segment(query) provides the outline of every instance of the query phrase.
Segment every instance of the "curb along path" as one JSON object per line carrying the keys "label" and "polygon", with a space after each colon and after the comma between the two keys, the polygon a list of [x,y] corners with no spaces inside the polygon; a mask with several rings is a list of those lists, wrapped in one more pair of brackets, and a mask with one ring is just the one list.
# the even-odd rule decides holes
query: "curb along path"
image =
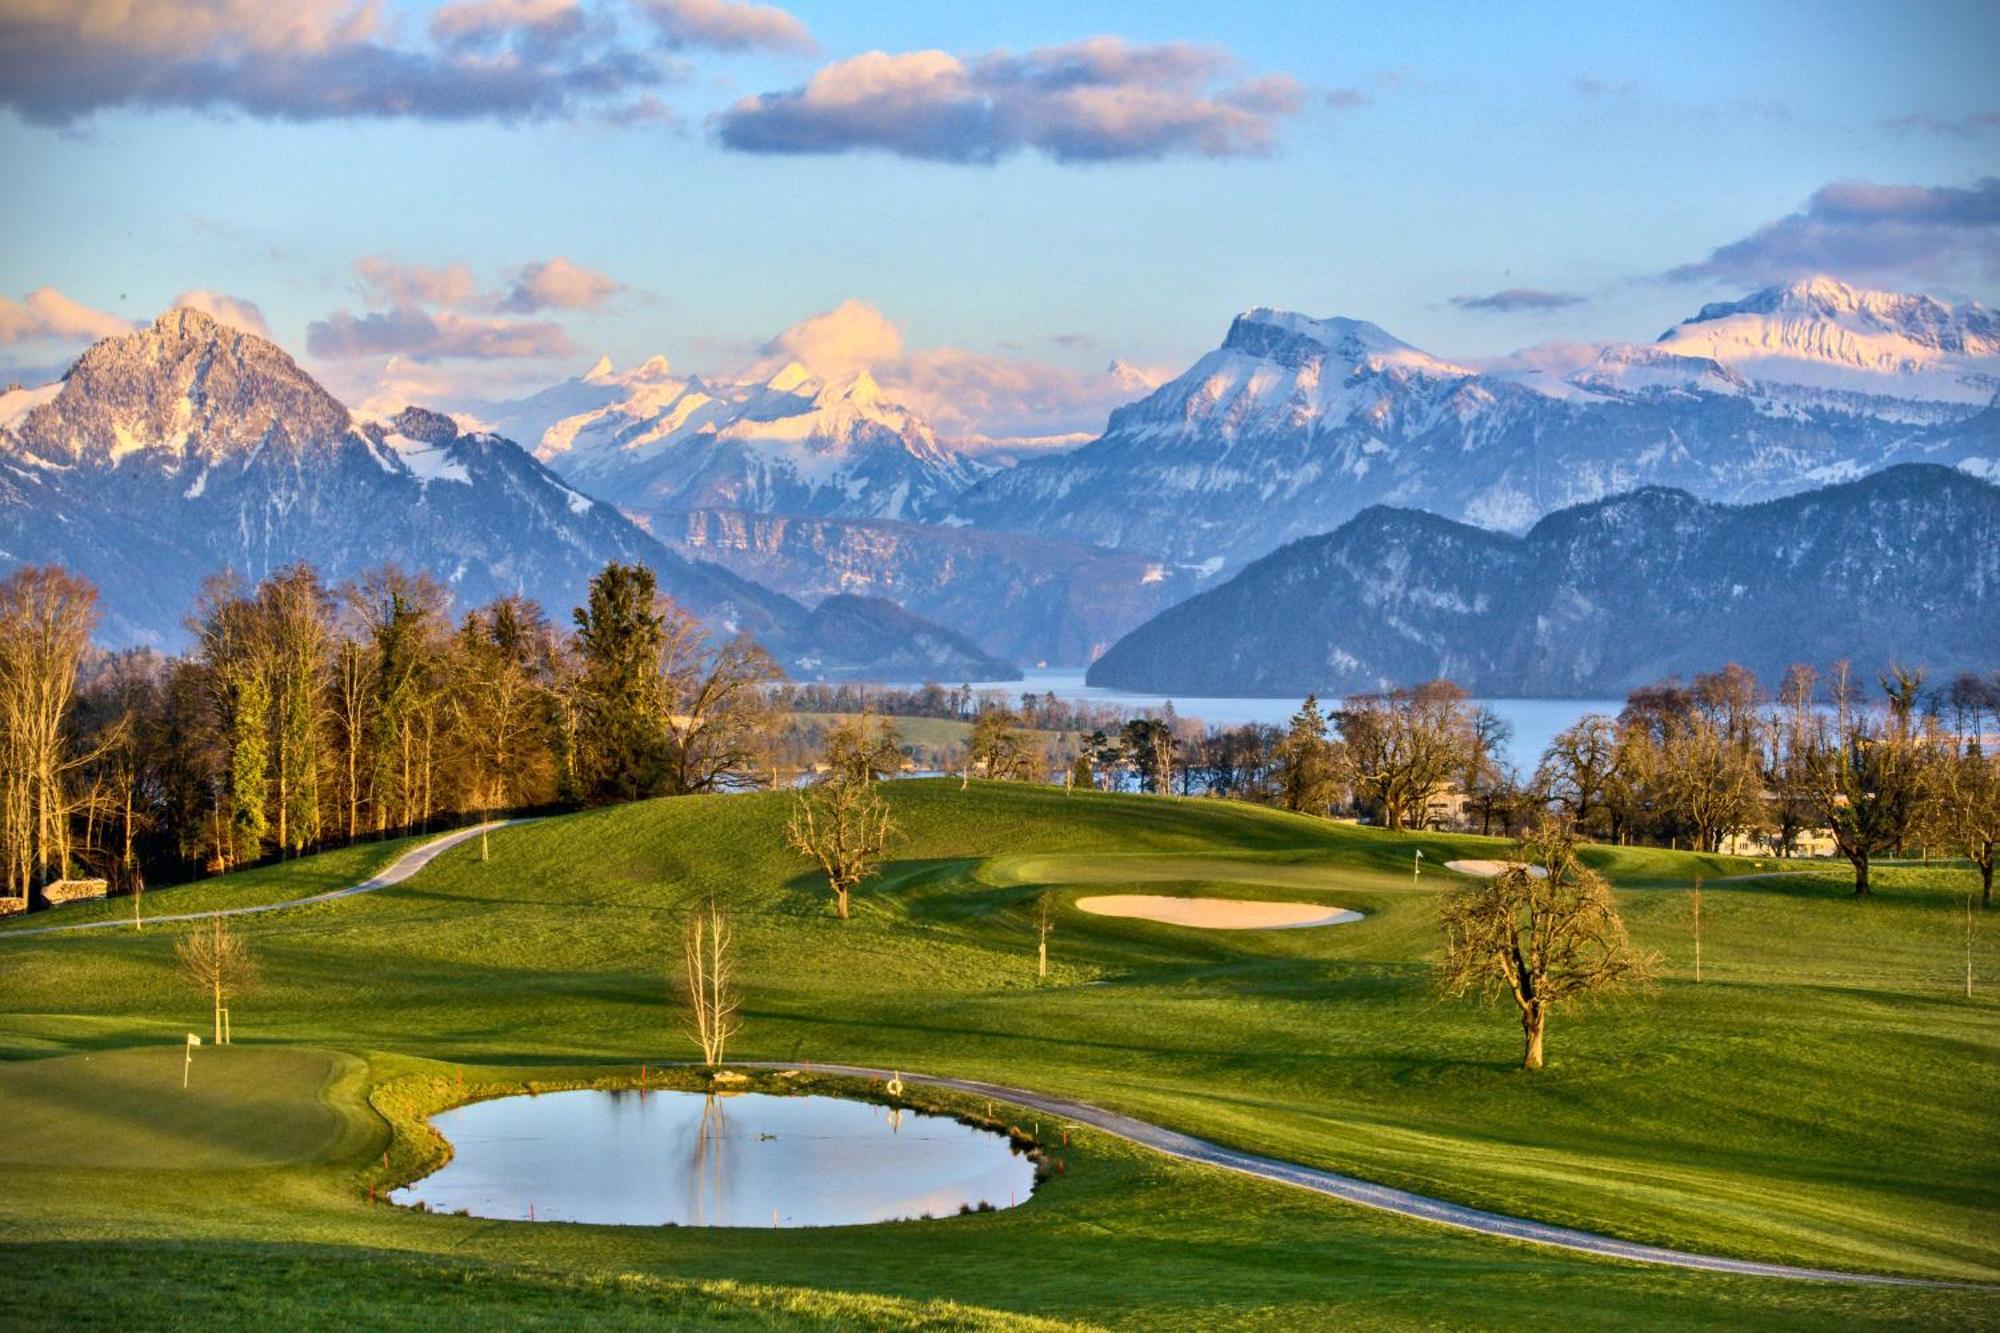
{"label": "curb along path", "polygon": [[[371,878],[363,882],[314,895],[272,903],[142,918],[145,926],[256,914],[324,903],[385,888],[409,879],[441,854],[488,831],[528,821],[522,820],[498,820],[457,830],[424,843],[404,853]],[[17,938],[100,929],[134,929],[131,919],[114,918],[72,925],[57,925],[22,930],[0,931],[0,943]]]}
{"label": "curb along path", "polygon": [[[1985,1290],[1985,1284],[1812,1268],[1701,1254],[1632,1242],[1585,1231],[1485,1211],[1319,1169],[1239,1151],[1085,1103],[974,1080],[916,1074],[898,1070],[902,1080],[969,1093],[1064,1117],[1174,1157],[1320,1193],[1365,1207],[1487,1235],[1634,1262],[1744,1276],[1875,1285]],[[893,1071],[813,1062],[812,1072],[875,1079],[891,1078]],[[749,1067],[776,1069],[800,1067],[797,1062],[747,1062]]]}

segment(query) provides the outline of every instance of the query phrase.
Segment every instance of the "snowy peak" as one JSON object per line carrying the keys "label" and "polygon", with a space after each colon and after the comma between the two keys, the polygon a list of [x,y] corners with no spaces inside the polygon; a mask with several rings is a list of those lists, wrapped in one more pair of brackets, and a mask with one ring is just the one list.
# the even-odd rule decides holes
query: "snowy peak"
{"label": "snowy peak", "polygon": [[1321,319],[1261,306],[1240,314],[1232,323],[1222,348],[1294,369],[1330,360],[1356,372],[1396,368],[1439,376],[1464,377],[1472,371],[1441,360],[1406,343],[1369,321],[1338,317]]}
{"label": "snowy peak", "polygon": [[1694,317],[1664,332],[1654,345],[1678,354],[1713,359],[1754,380],[1829,390],[1968,403],[1989,402],[2000,388],[2000,313],[1974,303],[1952,306],[1928,296],[1857,288],[1826,276],[1759,291],[1741,300],[1705,305]]}
{"label": "snowy peak", "polygon": [[149,328],[96,342],[77,359],[54,394],[30,405],[8,425],[15,447],[51,465],[116,462],[137,454],[173,469],[189,457],[207,464],[272,448],[289,457],[335,446],[350,434],[350,413],[277,346],[187,307],[164,312]]}
{"label": "snowy peak", "polygon": [[[628,373],[599,375],[588,396],[552,389],[489,413],[536,443],[536,456],[613,502],[647,510],[731,508],[755,511],[904,519],[941,515],[958,492],[990,471],[987,466],[941,446],[930,423],[890,397],[866,369],[825,376],[794,360],[765,375],[732,381],[674,380],[661,357]],[[563,416],[536,416],[572,405]]]}

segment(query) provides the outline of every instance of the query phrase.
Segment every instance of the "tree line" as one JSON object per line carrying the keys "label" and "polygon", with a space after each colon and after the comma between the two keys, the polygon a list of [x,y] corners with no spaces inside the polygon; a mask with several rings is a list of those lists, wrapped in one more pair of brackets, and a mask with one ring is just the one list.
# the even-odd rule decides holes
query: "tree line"
{"label": "tree line", "polygon": [[766,686],[781,675],[774,661],[746,635],[718,640],[658,590],[650,569],[613,563],[598,574],[564,628],[526,598],[506,597],[453,618],[448,590],[430,577],[384,565],[334,587],[304,563],[280,569],[253,586],[227,573],[206,582],[189,614],[190,647],[180,654],[92,649],[100,611],[94,587],[62,568],[22,566],[0,582],[0,895],[41,907],[49,884],[83,875],[106,879],[114,894],[356,841],[418,831],[498,812],[717,790],[754,781],[777,711]]}

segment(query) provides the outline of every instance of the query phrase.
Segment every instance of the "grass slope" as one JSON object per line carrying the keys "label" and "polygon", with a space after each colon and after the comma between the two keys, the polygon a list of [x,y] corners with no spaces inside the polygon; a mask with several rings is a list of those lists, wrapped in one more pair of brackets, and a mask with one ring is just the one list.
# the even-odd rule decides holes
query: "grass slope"
{"label": "grass slope", "polygon": [[[1991,1225],[2000,1208],[1992,1090],[2000,1003],[1963,997],[1962,870],[1892,869],[1874,902],[1853,902],[1833,873],[1712,885],[1705,898],[1704,983],[1690,981],[1685,889],[1691,876],[1744,873],[1749,863],[1639,849],[1596,849],[1641,944],[1663,951],[1667,974],[1653,996],[1556,1018],[1547,1072],[1522,1074],[1510,1011],[1438,1000],[1427,984],[1438,870],[1411,881],[1411,859],[1494,854],[1487,839],[1394,835],[1225,804],[938,782],[888,788],[906,839],[844,926],[779,842],[783,796],[654,801],[499,832],[491,865],[460,848],[408,883],[356,900],[248,921],[269,982],[235,1007],[239,1040],[264,1040],[368,1055],[373,1086],[419,1055],[475,1069],[618,1066],[686,1054],[664,1001],[678,908],[712,891],[736,908],[750,994],[740,1056],[876,1063],[981,1077],[1078,1096],[1220,1140],[1478,1204],[1648,1241],[1796,1262],[1986,1280],[2000,1278]],[[1573,1325],[1978,1323],[2000,1320],[1991,1293],[1884,1291],[1725,1279],[1628,1268],[1408,1223],[1101,1142],[1027,1208],[985,1218],[808,1233],[654,1231],[473,1222],[360,1207],[352,1142],[321,1161],[203,1173],[103,1169],[81,1130],[0,1184],[0,1224],[23,1243],[86,1239],[104,1247],[106,1282],[159,1261],[198,1273],[219,1253],[393,1252],[415,1266],[467,1263],[468,1310],[537,1305],[540,1283],[592,1283],[613,1321],[709,1292],[620,1289],[605,1275],[811,1287],[1122,1325],[1508,1323],[1559,1315]],[[201,1008],[173,979],[169,929],[0,942],[0,1054],[95,1051],[177,1038]],[[1050,886],[1063,895],[1130,890],[1297,898],[1366,911],[1365,922],[1323,930],[1210,934],[1065,910],[1053,941],[1054,985],[1035,985],[1027,903]],[[0,1121],[32,1108],[22,1066],[0,1071]],[[142,1125],[152,1113],[142,1096],[112,1115]],[[2000,956],[1989,930],[1976,960],[1988,978]]]}

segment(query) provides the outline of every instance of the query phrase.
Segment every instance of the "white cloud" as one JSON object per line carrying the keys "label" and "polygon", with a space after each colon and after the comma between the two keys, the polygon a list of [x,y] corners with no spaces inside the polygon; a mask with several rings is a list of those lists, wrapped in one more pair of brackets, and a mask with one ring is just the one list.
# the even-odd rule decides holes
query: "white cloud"
{"label": "white cloud", "polygon": [[217,292],[199,289],[194,289],[180,293],[170,304],[174,307],[187,307],[201,311],[221,322],[243,331],[268,339],[271,334],[261,310],[256,303]]}
{"label": "white cloud", "polygon": [[79,343],[131,332],[136,326],[133,321],[94,309],[45,285],[29,293],[19,302],[0,296],[0,345],[38,340]]}
{"label": "white cloud", "polygon": [[744,98],[722,115],[717,125],[724,146],[754,152],[822,154],[872,148],[918,159],[986,164],[1018,151],[1034,149],[1065,163],[1184,156],[1226,157],[1260,153],[1271,147],[1279,121],[1299,111],[1305,91],[1287,75],[1228,83],[1235,61],[1221,48],[1183,43],[1137,44],[1105,36],[1017,55],[1001,50],[963,59],[938,49],[893,54],[877,50],[826,65],[799,88]]}
{"label": "white cloud", "polygon": [[775,6],[738,0],[639,0],[639,8],[653,21],[670,44],[709,47],[722,50],[764,50],[812,53],[818,47],[806,25],[791,13]]}

